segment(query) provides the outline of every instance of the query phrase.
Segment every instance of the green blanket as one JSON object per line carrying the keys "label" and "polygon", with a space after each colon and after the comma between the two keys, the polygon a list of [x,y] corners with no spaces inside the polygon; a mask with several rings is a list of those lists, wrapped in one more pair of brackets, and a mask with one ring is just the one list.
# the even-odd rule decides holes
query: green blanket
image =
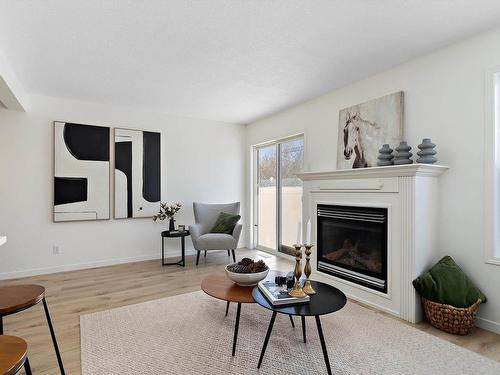
{"label": "green blanket", "polygon": [[435,265],[429,270],[413,281],[413,285],[420,295],[428,300],[457,307],[469,307],[479,299],[484,303],[487,300],[485,295],[479,290],[461,269],[450,256],[445,256]]}

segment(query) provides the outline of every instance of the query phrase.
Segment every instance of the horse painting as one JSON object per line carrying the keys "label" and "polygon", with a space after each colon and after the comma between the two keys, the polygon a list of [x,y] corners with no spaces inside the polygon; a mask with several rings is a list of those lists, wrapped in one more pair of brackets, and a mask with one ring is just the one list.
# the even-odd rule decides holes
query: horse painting
{"label": "horse painting", "polygon": [[337,169],[346,169],[372,167],[377,165],[377,160],[378,150],[385,142],[395,146],[402,140],[402,97],[404,93],[400,92],[341,110],[339,116],[339,135],[337,165]]}

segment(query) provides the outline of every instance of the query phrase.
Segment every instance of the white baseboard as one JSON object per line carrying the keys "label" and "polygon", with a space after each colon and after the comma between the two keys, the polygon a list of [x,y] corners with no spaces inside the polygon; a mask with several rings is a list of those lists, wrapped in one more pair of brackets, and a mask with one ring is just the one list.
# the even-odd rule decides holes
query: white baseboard
{"label": "white baseboard", "polygon": [[486,330],[491,331],[495,333],[500,334],[500,323],[483,318],[477,316],[476,321],[476,326]]}
{"label": "white baseboard", "polygon": [[[0,273],[0,280],[5,280],[33,276],[62,272],[93,268],[102,267],[120,264],[136,262],[157,259],[161,259],[161,255],[156,252],[152,254],[122,258],[117,258],[105,260],[90,262],[56,266],[8,272]],[[191,250],[186,250],[186,256],[194,255],[196,253]],[[165,257],[171,257],[176,255],[167,253]]]}
{"label": "white baseboard", "polygon": [[[0,280],[14,279],[18,278],[34,276],[54,273],[71,271],[92,268],[102,267],[120,264],[144,261],[156,259],[161,259],[161,254],[157,253],[151,254],[131,257],[121,258],[117,258],[105,260],[90,262],[72,264],[48,267],[24,270],[0,273]],[[196,251],[192,249],[186,249],[185,255],[188,256],[196,255]],[[178,252],[174,253],[166,252],[165,256],[166,258],[175,257],[179,257]]]}

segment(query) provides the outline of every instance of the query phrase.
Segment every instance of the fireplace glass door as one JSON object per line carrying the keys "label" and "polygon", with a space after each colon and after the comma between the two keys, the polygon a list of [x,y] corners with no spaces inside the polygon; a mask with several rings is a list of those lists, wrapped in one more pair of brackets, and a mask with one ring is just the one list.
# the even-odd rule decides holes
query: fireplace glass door
{"label": "fireplace glass door", "polygon": [[387,292],[387,208],[337,206],[333,205],[318,205],[317,215],[318,229],[318,270],[382,292]]}

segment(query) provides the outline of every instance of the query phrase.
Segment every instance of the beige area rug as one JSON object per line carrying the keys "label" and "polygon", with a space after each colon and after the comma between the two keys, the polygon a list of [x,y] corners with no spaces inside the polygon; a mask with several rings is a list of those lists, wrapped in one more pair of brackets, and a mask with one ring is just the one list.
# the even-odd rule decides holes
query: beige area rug
{"label": "beige area rug", "polygon": [[[296,328],[292,328],[287,316],[278,314],[261,369],[257,370],[256,366],[269,322],[272,313],[255,304],[242,304],[237,351],[236,356],[231,356],[236,304],[231,305],[229,316],[225,318],[225,302],[207,296],[201,291],[86,315],[80,316],[82,375],[172,374],[325,374],[326,370],[314,318],[306,318],[308,344],[302,342],[300,319],[295,318]],[[341,374],[500,374],[500,364],[481,356],[353,303],[348,303],[342,311],[322,317],[322,323],[333,373]]]}

